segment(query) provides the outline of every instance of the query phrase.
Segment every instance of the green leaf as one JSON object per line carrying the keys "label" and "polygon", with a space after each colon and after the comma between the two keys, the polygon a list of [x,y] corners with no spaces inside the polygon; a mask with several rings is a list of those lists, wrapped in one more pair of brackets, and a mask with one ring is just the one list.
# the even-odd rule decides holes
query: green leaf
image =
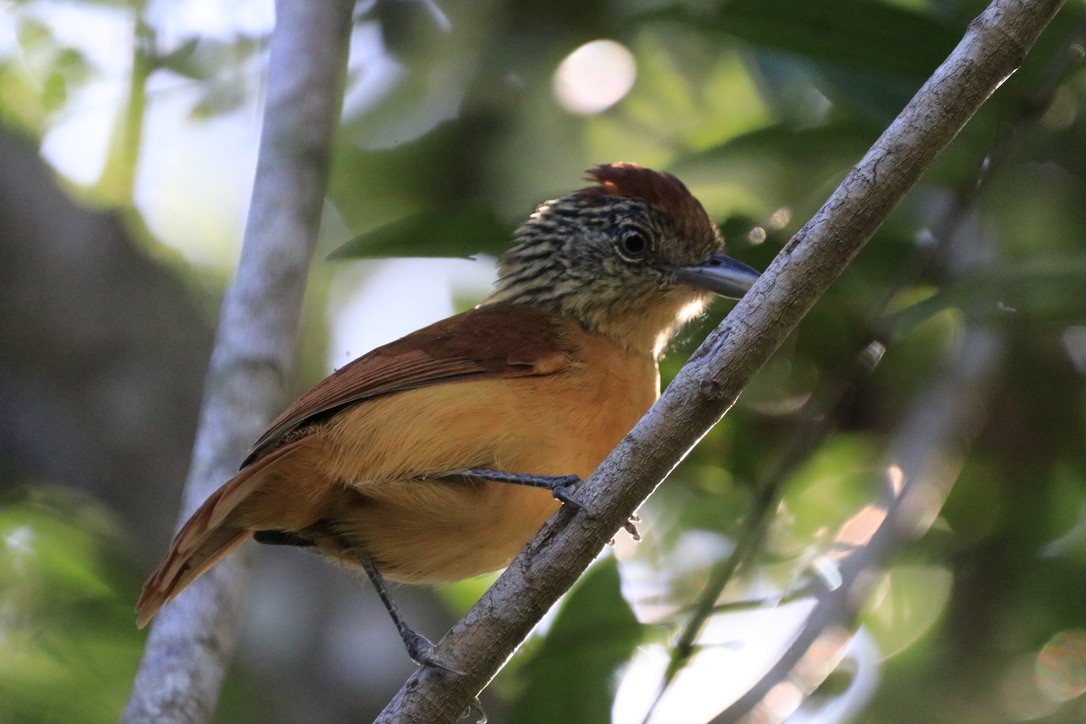
{"label": "green leaf", "polygon": [[[783,205],[802,215],[807,205],[813,211],[835,184],[863,154],[872,140],[877,137],[878,130],[865,123],[848,121],[797,130],[784,125],[770,126],[737,136],[722,144],[676,159],[668,169],[684,180],[711,212],[724,211],[731,215],[766,216]],[[750,199],[737,199],[727,191],[738,186]]]}
{"label": "green leaf", "polygon": [[877,642],[881,657],[888,658],[897,655],[913,644],[937,623],[948,603],[953,578],[949,570],[943,566],[931,565],[901,564],[891,568],[883,574],[863,611],[862,621]]}
{"label": "green leaf", "polygon": [[500,254],[508,244],[511,234],[510,230],[488,206],[469,205],[453,211],[439,210],[421,212],[372,230],[354,238],[331,253],[329,259],[409,257],[436,257],[469,258],[479,253]]}
{"label": "green leaf", "polygon": [[52,46],[55,41],[51,28],[44,22],[32,17],[24,16],[19,19],[16,29],[16,39],[23,52],[30,53],[48,46]]}
{"label": "green leaf", "polygon": [[224,77],[223,68],[238,68],[248,59],[265,47],[265,38],[261,36],[253,36],[241,34],[226,40],[217,40],[205,37],[186,38],[170,51],[155,56],[152,60],[155,68],[167,69],[181,76],[200,81],[220,79]]}
{"label": "green leaf", "polygon": [[524,690],[511,704],[508,719],[522,724],[568,721],[603,722],[610,721],[616,669],[629,658],[641,638],[642,628],[621,595],[617,565],[612,556],[592,567],[570,594],[542,645],[522,670]]}
{"label": "green leaf", "polygon": [[58,71],[50,72],[43,82],[42,87],[42,102],[47,111],[51,112],[57,110],[63,106],[68,97],[67,84],[64,74]]}
{"label": "green leaf", "polygon": [[894,337],[901,336],[948,308],[960,308],[972,319],[1011,319],[1020,314],[1078,323],[1086,316],[1086,297],[1081,293],[1082,279],[1086,277],[1086,257],[1081,256],[1035,259],[1029,263],[1009,265],[991,271],[966,276],[936,294],[896,312],[891,318],[889,326]]}
{"label": "green leaf", "polygon": [[3,603],[3,630],[0,639],[0,721],[41,722],[79,721],[91,723],[115,721],[130,689],[131,674],[139,658],[143,637],[132,624],[131,606],[138,580],[124,549],[123,530],[112,514],[94,499],[57,487],[41,485],[26,489],[5,489],[0,496],[0,599]]}
{"label": "green leaf", "polygon": [[851,68],[862,68],[924,78],[941,63],[960,38],[961,29],[938,21],[932,16],[870,0],[736,0],[724,3],[705,13],[668,13],[674,18],[745,40],[759,47],[780,50],[811,60],[822,61]]}
{"label": "green leaf", "polygon": [[203,80],[210,76],[211,69],[196,58],[196,52],[201,42],[199,38],[188,38],[170,52],[159,55],[154,59],[156,67],[169,70],[182,76],[195,80]]}

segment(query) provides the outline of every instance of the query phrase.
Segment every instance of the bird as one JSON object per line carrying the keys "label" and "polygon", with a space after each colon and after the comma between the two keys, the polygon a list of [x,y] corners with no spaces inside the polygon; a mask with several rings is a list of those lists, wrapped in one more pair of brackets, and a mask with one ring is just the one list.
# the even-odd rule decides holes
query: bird
{"label": "bird", "polygon": [[247,453],[238,474],[209,496],[176,534],[163,560],[150,575],[137,602],[137,625],[142,629],[161,607],[246,540],[305,548],[370,577],[402,637],[410,657],[418,663],[442,666],[428,640],[414,632],[397,613],[383,582],[438,584],[504,568],[562,503],[581,509],[574,492],[660,396],[659,360],[679,328],[702,313],[715,295],[739,299],[760,275],[756,270],[724,254],[724,240],[702,205],[676,176],[629,163],[600,164],[586,173],[590,185],[539,206],[513,233],[512,245],[501,258],[495,290],[475,308],[427,326],[355,359],[306,391],[277,418]]}

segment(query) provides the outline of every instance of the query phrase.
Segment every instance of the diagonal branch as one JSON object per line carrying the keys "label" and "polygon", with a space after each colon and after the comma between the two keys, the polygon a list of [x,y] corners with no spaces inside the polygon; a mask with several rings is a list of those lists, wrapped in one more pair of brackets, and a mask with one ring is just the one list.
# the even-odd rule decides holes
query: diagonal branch
{"label": "diagonal branch", "polygon": [[995,0],[969,27],[963,39],[817,213],[787,244],[761,279],[698,350],[658,402],[592,475],[579,494],[594,516],[562,509],[537,535],[481,599],[437,646],[438,656],[464,674],[458,677],[428,667],[418,670],[379,716],[379,721],[453,721],[462,713],[561,594],[568,589],[635,509],[734,402],[742,388],[857,253],[923,171],[985,101],[1016,68],[1061,5],[1063,0]]}
{"label": "diagonal branch", "polygon": [[1051,104],[1056,92],[1079,56],[1075,50],[1086,36],[1085,22],[1071,31],[1048,62],[1034,88],[1030,89],[1012,117],[1003,123],[983,154],[973,175],[957,185],[946,209],[940,212],[939,219],[929,223],[936,243],[930,247],[918,248],[902,267],[899,277],[883,293],[867,323],[870,339],[839,373],[830,376],[830,382],[815,393],[804,409],[804,417],[792,438],[786,451],[770,473],[758,486],[735,547],[713,570],[672,646],[669,663],[646,721],[680,672],[689,662],[696,650],[696,641],[710,617],[720,608],[719,598],[739,568],[749,565],[770,523],[775,504],[786,481],[835,429],[852,401],[858,384],[873,373],[881,357],[909,327],[897,321],[891,311],[891,303],[929,267],[935,267],[940,277],[947,277],[948,250],[962,232],[982,191]]}
{"label": "diagonal branch", "polygon": [[[333,138],[341,110],[353,0],[277,0],[277,23],[271,42],[264,120],[251,205],[237,275],[224,301],[180,518],[183,522],[207,496],[234,473],[249,446],[285,402],[286,382],[291,371],[306,279],[317,236],[325,194]],[[234,645],[248,559],[244,552],[231,556],[160,612],[151,631],[123,719],[127,722],[185,722],[210,720]]]}

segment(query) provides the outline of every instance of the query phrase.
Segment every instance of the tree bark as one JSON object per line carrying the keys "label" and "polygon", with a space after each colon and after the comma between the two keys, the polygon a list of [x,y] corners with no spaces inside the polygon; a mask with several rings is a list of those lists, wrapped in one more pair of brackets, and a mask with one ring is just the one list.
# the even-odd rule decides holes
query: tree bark
{"label": "tree bark", "polygon": [[969,27],[962,41],[855,167],[814,217],[792,238],[760,280],[697,351],[659,401],[601,465],[577,494],[592,515],[564,509],[551,519],[480,600],[437,646],[437,655],[462,676],[424,666],[411,677],[378,718],[382,722],[454,722],[563,592],[568,589],[637,507],[735,401],[743,387],[869,239],[921,173],[1020,62],[1061,5],[1063,0],[995,0]]}
{"label": "tree bark", "polygon": [[[224,301],[180,518],[183,522],[207,496],[234,474],[246,451],[285,402],[306,280],[319,228],[326,188],[334,133],[341,113],[353,0],[277,0],[277,22],[271,41],[264,120],[251,205],[237,275]],[[127,722],[194,722],[211,720],[236,638],[239,611],[249,557],[243,552],[229,557],[160,612],[150,634],[123,719]]]}

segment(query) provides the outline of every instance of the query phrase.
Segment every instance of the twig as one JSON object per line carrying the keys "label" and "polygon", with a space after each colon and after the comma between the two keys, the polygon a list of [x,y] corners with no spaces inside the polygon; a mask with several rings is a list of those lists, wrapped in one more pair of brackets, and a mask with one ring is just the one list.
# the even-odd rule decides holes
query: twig
{"label": "twig", "polygon": [[709,617],[720,610],[717,600],[737,571],[752,559],[770,521],[773,507],[785,482],[810,456],[833,431],[852,403],[855,389],[874,371],[883,350],[890,349],[909,326],[894,324],[896,317],[890,313],[890,305],[904,289],[915,283],[934,262],[942,258],[967,221],[984,187],[1020,144],[1026,126],[1033,125],[1049,106],[1060,85],[1082,58],[1081,43],[1086,31],[1085,22],[1071,31],[1053,55],[1044,71],[988,145],[973,174],[954,189],[952,200],[932,227],[936,243],[932,248],[917,248],[894,282],[882,296],[867,325],[871,339],[841,373],[830,377],[830,382],[812,397],[804,409],[804,416],[781,460],[759,485],[733,550],[719,565],[715,566],[672,648],[669,663],[646,721],[673,681],[694,653],[696,640]]}
{"label": "twig", "polygon": [[[224,301],[180,518],[186,520],[205,497],[233,475],[246,450],[286,401],[286,382],[291,371],[305,284],[321,218],[333,138],[341,111],[353,0],[277,0],[277,24],[271,40],[264,122],[251,204],[237,276]],[[126,723],[210,721],[234,644],[249,558],[243,552],[229,557],[157,614],[123,718]]]}
{"label": "twig", "polygon": [[938,512],[954,482],[962,463],[961,454],[975,435],[993,375],[999,361],[1002,342],[998,335],[978,324],[968,325],[954,354],[925,393],[919,395],[896,436],[884,468],[889,488],[885,504],[862,511],[841,528],[868,540],[837,561],[838,585],[821,591],[801,630],[765,675],[713,721],[721,724],[740,721],[762,724],[783,721],[835,668],[875,573],[903,543],[922,534]]}
{"label": "twig", "polygon": [[[736,545],[725,559],[713,568],[673,646],[668,663],[654,699],[643,721],[648,722],[677,676],[688,663],[696,650],[696,641],[708,619],[723,609],[717,601],[740,567],[748,566],[758,551],[785,483],[834,431],[853,401],[856,387],[874,371],[884,351],[880,343],[873,341],[850,360],[844,372],[830,378],[836,381],[820,389],[804,407],[805,417],[793,435],[786,450],[769,475],[757,486],[754,497],[744,517]],[[777,602],[782,604],[797,591],[793,591]]]}
{"label": "twig", "polygon": [[471,610],[436,647],[439,657],[464,675],[456,676],[430,668],[419,669],[406,683],[378,718],[381,722],[453,721],[463,712],[554,602],[576,579],[645,498],[736,399],[745,384],[862,247],[925,168],[1006,77],[1017,68],[1028,49],[1061,5],[1063,0],[996,0],[970,27],[962,41],[812,219],[790,241],[754,287],[692,357],[659,401],[588,480],[579,494],[593,516],[562,510],[548,523]]}

